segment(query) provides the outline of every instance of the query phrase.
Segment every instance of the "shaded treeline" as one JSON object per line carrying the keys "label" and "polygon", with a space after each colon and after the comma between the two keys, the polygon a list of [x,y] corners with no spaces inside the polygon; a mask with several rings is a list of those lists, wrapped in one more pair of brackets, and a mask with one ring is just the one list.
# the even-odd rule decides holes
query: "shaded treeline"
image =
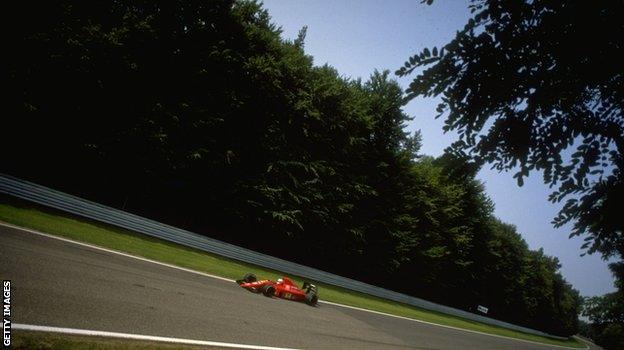
{"label": "shaded treeline", "polygon": [[582,314],[587,317],[588,322],[582,321],[579,322],[579,333],[590,338],[597,344],[605,349],[612,350],[620,349],[624,348],[624,263],[621,261],[609,264],[615,280],[616,291],[599,296],[590,297],[583,300]]}
{"label": "shaded treeline", "polygon": [[478,169],[466,159],[446,155],[436,159],[418,155],[421,135],[405,133],[404,97],[400,86],[384,72],[374,72],[366,82],[342,78],[331,66],[316,67],[303,50],[305,29],[294,42],[285,41],[265,11],[256,3],[223,1],[113,1],[109,2],[51,1],[34,5],[22,4],[11,12],[15,34],[10,36],[8,114],[4,116],[0,170],[123,209],[267,253],[473,312],[478,304],[490,308],[488,316],[566,336],[575,332],[580,296],[558,273],[559,262],[540,251],[531,251],[514,227],[493,218],[493,205],[474,176]]}

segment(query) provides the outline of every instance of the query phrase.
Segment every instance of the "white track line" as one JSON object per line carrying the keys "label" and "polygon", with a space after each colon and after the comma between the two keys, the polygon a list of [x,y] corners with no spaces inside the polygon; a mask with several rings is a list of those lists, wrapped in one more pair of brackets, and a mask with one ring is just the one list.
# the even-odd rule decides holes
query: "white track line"
{"label": "white track line", "polygon": [[498,335],[477,331],[460,328],[446,325],[439,324],[407,317],[395,315],[377,311],[362,308],[340,304],[326,301],[318,301],[322,303],[342,307],[357,310],[381,315],[426,324],[450,329],[472,333],[489,336],[531,343],[546,346],[557,347],[561,348],[582,350],[583,349],[589,349],[589,347],[581,348],[576,348],[558,345],[551,344],[547,344],[539,342],[528,340]]}
{"label": "white track line", "polygon": [[222,277],[177,266],[129,254],[114,250],[109,249],[94,245],[77,241],[70,239],[48,234],[14,225],[0,221],[0,226],[4,226],[19,230],[54,239],[90,248],[97,250],[106,252],[151,263],[200,275],[229,282],[235,282],[235,280]]}
{"label": "white track line", "polygon": [[91,336],[137,340],[146,341],[162,342],[179,344],[196,345],[243,349],[270,350],[295,350],[297,349],[253,345],[221,342],[197,340],[156,336],[143,335],[124,333],[66,328],[34,325],[22,324],[13,324],[11,328],[21,330],[47,332],[86,336]]}
{"label": "white track line", "polygon": [[[235,282],[235,280],[201,272],[145,258],[132,255],[114,250],[108,249],[93,245],[36,231],[31,229],[25,228],[0,221],[0,225],[46,237],[63,241],[118,255],[171,268],[180,270],[220,280],[231,282]],[[549,344],[528,340],[487,333],[434,323],[406,317],[371,310],[342,304],[319,300],[320,303],[346,308],[362,311],[405,320],[432,325],[455,330],[483,335],[536,344],[546,346],[571,349],[589,349],[588,345],[584,348],[577,348],[558,345]]]}

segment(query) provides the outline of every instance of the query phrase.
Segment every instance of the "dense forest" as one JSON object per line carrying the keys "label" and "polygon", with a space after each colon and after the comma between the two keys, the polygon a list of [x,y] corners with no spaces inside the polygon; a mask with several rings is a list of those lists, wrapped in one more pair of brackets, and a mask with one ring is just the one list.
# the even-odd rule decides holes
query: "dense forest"
{"label": "dense forest", "polygon": [[576,333],[581,297],[560,275],[558,259],[530,249],[515,227],[493,217],[493,204],[475,176],[481,164],[459,152],[449,152],[437,158],[420,154],[421,136],[404,132],[410,117],[402,111],[407,96],[387,71],[374,71],[366,81],[347,79],[330,66],[314,66],[312,57],[305,54],[305,27],[295,41],[282,39],[279,28],[259,3],[247,1],[144,1],[120,0],[108,2],[48,1],[34,5],[21,2],[10,13],[17,33],[7,38],[10,47],[19,48],[6,53],[9,93],[6,100],[10,110],[3,119],[1,171],[242,246],[476,313],[476,305],[488,306],[490,317],[564,336]]}

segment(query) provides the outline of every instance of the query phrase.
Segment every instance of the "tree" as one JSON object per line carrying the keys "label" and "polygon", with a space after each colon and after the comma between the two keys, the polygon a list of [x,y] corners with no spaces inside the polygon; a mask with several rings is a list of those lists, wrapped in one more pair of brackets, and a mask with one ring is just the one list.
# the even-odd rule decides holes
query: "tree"
{"label": "tree", "polygon": [[596,297],[587,298],[584,302],[583,313],[590,320],[589,329],[589,336],[598,344],[609,350],[614,349],[621,349],[624,345],[624,307],[624,293],[620,292],[611,293]]}
{"label": "tree", "polygon": [[542,171],[545,184],[556,187],[549,198],[552,202],[567,201],[553,222],[558,228],[568,222],[574,222],[573,235],[589,234],[585,246],[589,253],[600,252],[605,258],[616,255],[624,256],[624,219],[620,213],[624,184],[622,170],[624,150],[624,24],[621,19],[624,15],[624,1],[532,1],[472,0],[470,6],[473,16],[451,41],[439,47],[426,48],[412,57],[396,73],[401,76],[417,74],[407,90],[407,98],[441,96],[441,102],[438,106],[438,117],[445,116],[445,131],[459,132],[459,139],[448,151],[472,156],[480,164],[489,163],[498,170],[516,169],[515,177],[520,187],[531,171]]}

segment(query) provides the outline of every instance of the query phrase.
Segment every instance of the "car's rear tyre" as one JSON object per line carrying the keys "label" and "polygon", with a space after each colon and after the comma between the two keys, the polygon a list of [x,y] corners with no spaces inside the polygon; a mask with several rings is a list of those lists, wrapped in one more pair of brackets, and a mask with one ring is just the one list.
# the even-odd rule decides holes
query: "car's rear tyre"
{"label": "car's rear tyre", "polygon": [[249,273],[245,275],[243,279],[246,283],[256,282],[257,281],[257,277],[253,274],[251,273]]}
{"label": "car's rear tyre", "polygon": [[261,291],[265,296],[270,297],[274,296],[275,292],[275,287],[271,285],[266,285],[262,287]]}
{"label": "car's rear tyre", "polygon": [[306,294],[305,300],[306,304],[313,306],[315,306],[318,302],[318,297],[316,292],[310,292]]}

